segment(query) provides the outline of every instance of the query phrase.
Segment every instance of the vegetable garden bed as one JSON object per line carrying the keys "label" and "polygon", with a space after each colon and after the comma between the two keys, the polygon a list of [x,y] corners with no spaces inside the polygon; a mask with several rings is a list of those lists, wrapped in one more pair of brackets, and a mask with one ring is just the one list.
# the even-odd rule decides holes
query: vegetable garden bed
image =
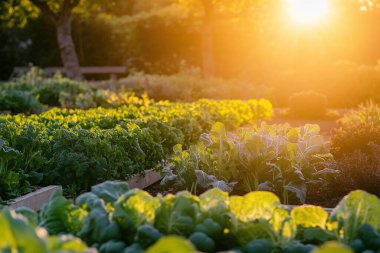
{"label": "vegetable garden bed", "polygon": [[38,115],[14,115],[0,116],[0,158],[5,167],[0,172],[0,199],[5,200],[24,194],[33,186],[40,186],[54,184],[62,185],[68,194],[74,196],[81,192],[89,190],[91,186],[106,180],[125,180],[136,174],[143,172],[147,168],[159,168],[163,163],[173,152],[173,146],[179,143],[185,146],[192,144],[198,139],[200,134],[209,130],[216,121],[223,121],[231,131],[241,126],[270,118],[272,114],[271,104],[266,100],[232,101],[222,101],[202,100],[191,103],[175,103],[163,102],[155,103],[148,101],[130,98],[135,102],[123,107],[109,109],[99,108],[85,111],[81,110],[53,109]]}
{"label": "vegetable garden bed", "polygon": [[57,190],[61,190],[63,188],[60,186],[47,186],[23,196],[22,196],[10,201],[7,206],[12,209],[15,209],[23,207],[30,208],[31,210],[38,211],[42,208],[42,206],[48,202],[53,193]]}
{"label": "vegetable garden bed", "polygon": [[281,205],[278,197],[269,192],[252,192],[242,196],[231,196],[215,188],[204,193],[198,197],[187,192],[180,192],[175,195],[153,197],[144,191],[137,189],[129,190],[127,183],[117,182],[106,182],[93,187],[90,192],[81,195],[73,202],[64,198],[60,191],[55,192],[49,202],[44,206],[39,214],[23,209],[15,212],[4,209],[0,214],[0,224],[6,224],[2,232],[4,240],[0,240],[0,249],[11,251],[17,249],[26,252],[56,252],[63,249],[78,252],[122,253],[163,252],[171,253],[184,252],[194,253],[197,251],[209,253],[222,252],[249,253],[253,252],[262,253],[319,253],[332,252],[336,253],[375,252],[380,251],[380,198],[362,191],[355,191],[346,196],[330,214],[318,206],[299,206],[289,210]]}
{"label": "vegetable garden bed", "polygon": [[[47,186],[25,195],[9,201],[8,202],[7,206],[11,209],[24,208],[28,208],[35,211],[40,211],[43,205],[47,203],[52,195],[56,190],[62,190],[62,186]],[[162,179],[162,177],[159,172],[152,170],[145,170],[144,174],[140,174],[133,177],[127,181],[130,189],[138,188],[139,189],[144,189],[157,182]]]}

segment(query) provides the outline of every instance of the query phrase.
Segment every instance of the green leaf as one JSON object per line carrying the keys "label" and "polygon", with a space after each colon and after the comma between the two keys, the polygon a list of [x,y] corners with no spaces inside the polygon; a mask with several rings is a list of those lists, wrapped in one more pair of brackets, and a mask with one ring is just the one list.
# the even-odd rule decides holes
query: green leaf
{"label": "green leaf", "polygon": [[47,241],[47,245],[50,251],[56,251],[63,252],[63,251],[75,253],[90,252],[88,248],[84,242],[79,239],[74,237],[70,235],[62,235],[58,236],[53,236],[48,238]]}
{"label": "green leaf", "polygon": [[39,225],[47,229],[48,233],[53,235],[65,232],[67,232],[68,226],[68,213],[72,204],[72,201],[66,199],[63,195],[61,189],[54,191],[48,203],[45,204],[42,208],[39,216],[41,221]]}
{"label": "green leaf", "polygon": [[156,211],[156,217],[154,222],[154,226],[163,234],[175,234],[179,235],[188,236],[193,232],[196,224],[196,217],[199,211],[199,199],[187,192],[179,192],[176,196],[170,195],[165,196],[160,206]]}
{"label": "green leaf", "polygon": [[329,242],[327,243],[326,243],[319,248],[316,249],[311,252],[313,253],[355,253],[351,249],[337,242]]}
{"label": "green leaf", "polygon": [[4,209],[0,215],[0,226],[1,230],[0,245],[0,249],[9,249],[13,252],[19,251],[19,250],[25,253],[34,253],[39,252],[43,253],[47,251],[43,241],[38,236],[36,232],[33,227],[29,226],[27,220],[22,216],[17,214],[13,211],[9,211],[8,209]]}
{"label": "green leaf", "polygon": [[237,224],[235,224],[232,231],[235,235],[239,244],[242,246],[247,244],[248,243],[253,240],[262,239],[266,239],[271,240],[271,238],[270,231],[268,231],[267,226],[262,222],[258,220],[256,221],[251,221],[245,222],[237,221]]}
{"label": "green leaf", "polygon": [[127,246],[124,242],[120,241],[116,241],[110,240],[112,241],[107,241],[106,243],[102,244],[99,250],[99,253],[118,253],[123,252],[123,251],[126,247]]}
{"label": "green leaf", "polygon": [[306,205],[302,206],[293,208],[291,212],[291,216],[294,222],[299,226],[304,227],[302,228],[316,227],[325,228],[326,222],[328,217],[328,213],[322,208],[317,206],[311,206]]}
{"label": "green leaf", "polygon": [[156,210],[159,206],[159,199],[153,197],[146,192],[138,189],[133,189],[128,192],[120,197],[114,205],[113,219],[118,223],[120,227],[129,232],[132,237],[136,231],[137,231],[138,227],[144,224],[152,224],[155,219],[155,214]]}
{"label": "green leaf", "polygon": [[230,197],[230,207],[231,213],[235,215],[238,220],[245,221],[250,221],[258,219],[265,219],[269,220],[272,216],[273,213],[276,208],[280,208],[280,201],[277,196],[270,192],[265,192],[257,191],[249,193],[244,196],[234,196]]}
{"label": "green leaf", "polygon": [[38,214],[34,211],[28,208],[24,207],[20,207],[15,210],[16,213],[21,215],[25,217],[28,221],[29,225],[34,226],[36,226],[38,222]]}
{"label": "green leaf", "polygon": [[313,227],[315,228],[307,228],[300,232],[303,234],[299,236],[303,237],[302,238],[302,242],[315,244],[316,245],[320,245],[320,244],[334,239],[334,238],[333,234],[328,231],[329,230],[322,229],[318,227]]}
{"label": "green leaf", "polygon": [[211,216],[216,215],[230,211],[229,210],[229,196],[227,192],[221,191],[221,190],[217,188],[213,188],[213,189],[207,191],[201,195],[200,196],[200,209],[202,212]]}
{"label": "green leaf", "polygon": [[107,203],[112,203],[119,199],[119,197],[127,192],[128,192],[129,188],[128,184],[125,182],[106,181],[100,184],[96,185],[91,188],[91,192],[98,196],[98,197],[102,199]]}
{"label": "green leaf", "polygon": [[333,211],[330,217],[330,222],[337,222],[337,226],[335,229],[335,234],[343,239],[344,242],[351,242],[355,237],[360,226],[364,224],[368,224],[374,227],[376,231],[380,231],[380,221],[379,217],[380,211],[380,199],[373,195],[360,190],[352,192],[342,199],[338,205]]}
{"label": "green leaf", "polygon": [[188,241],[183,238],[176,236],[167,236],[162,238],[158,241],[158,242],[149,248],[146,252],[147,253],[179,253],[177,252],[186,253],[196,253],[196,250],[192,244]]}

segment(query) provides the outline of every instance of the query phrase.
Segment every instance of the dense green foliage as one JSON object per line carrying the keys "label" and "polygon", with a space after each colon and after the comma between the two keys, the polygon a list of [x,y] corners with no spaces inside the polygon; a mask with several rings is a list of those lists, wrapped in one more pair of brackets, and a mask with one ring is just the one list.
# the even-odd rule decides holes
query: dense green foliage
{"label": "dense green foliage", "polygon": [[[200,251],[209,253],[218,251],[274,253],[343,252],[378,252],[380,248],[380,222],[379,218],[380,206],[380,199],[362,191],[354,191],[344,198],[332,212],[330,216],[323,208],[315,206],[299,206],[290,211],[282,206],[278,198],[270,192],[253,192],[243,196],[231,196],[215,188],[204,193],[198,197],[186,192],[180,192],[175,195],[153,197],[139,189],[127,190],[129,185],[119,182],[106,182],[92,188],[91,192],[80,195],[74,203],[64,198],[60,191],[56,192],[38,215],[30,211],[23,211],[25,217],[17,216],[12,212],[5,210],[0,214],[0,221],[5,222],[5,234],[12,239],[0,243],[0,248],[13,247],[25,248],[25,240],[41,243],[32,228],[37,224],[39,229],[43,228],[52,236],[64,234],[70,234],[79,238],[100,252],[173,252],[194,252],[194,246]],[[27,238],[22,234],[14,233],[19,226],[27,227],[26,219],[31,226],[26,230],[31,236]],[[191,243],[178,240],[176,236],[188,238]],[[342,244],[333,243],[329,241],[337,241]],[[321,249],[316,248],[324,243]],[[23,238],[22,242],[17,238]]]}
{"label": "dense green foliage", "polygon": [[[348,153],[337,159],[335,166],[339,173],[330,183],[328,189],[336,196],[342,196],[354,189],[360,189],[376,195],[380,197],[380,190],[379,186],[380,178],[380,145],[370,145],[369,150],[365,152],[358,150]],[[334,189],[336,185],[342,185],[338,189]]]}
{"label": "dense green foliage", "polygon": [[21,113],[38,113],[50,107],[56,107],[82,109],[94,108],[99,107],[112,108],[130,104],[142,104],[151,102],[142,91],[135,86],[134,90],[142,94],[138,98],[131,88],[119,85],[111,81],[102,83],[80,82],[68,79],[63,77],[58,73],[52,77],[45,77],[41,69],[36,68],[32,68],[29,72],[22,76],[11,81],[3,83],[0,88],[0,110],[9,110],[12,114]]}
{"label": "dense green foliage", "polygon": [[339,156],[350,153],[356,150],[362,151],[366,153],[370,152],[371,148],[369,144],[372,143],[376,145],[380,145],[380,105],[370,102],[369,103],[362,105],[356,110],[349,113],[339,120],[339,124],[338,128],[334,130],[332,140],[332,150],[335,156]]}
{"label": "dense green foliage", "polygon": [[191,70],[185,70],[181,73],[170,75],[158,75],[138,73],[132,74],[126,78],[119,80],[120,85],[127,87],[143,88],[150,97],[156,100],[185,101],[191,101],[202,98],[215,99],[249,99],[255,97],[268,97],[270,94],[269,87],[255,85],[250,82],[234,80],[227,80],[220,78],[213,78],[203,79],[197,71],[189,69]]}
{"label": "dense green foliage", "polygon": [[13,148],[21,153],[17,158],[7,161],[6,170],[18,175],[17,187],[11,187],[15,194],[7,188],[1,188],[1,198],[8,198],[28,190],[31,185],[62,184],[69,194],[74,194],[106,179],[119,179],[124,180],[136,173],[140,173],[147,169],[159,167],[172,152],[172,147],[178,143],[188,146],[196,141],[201,133],[209,130],[215,121],[223,121],[230,130],[244,125],[254,123],[258,120],[271,118],[272,112],[271,104],[267,100],[232,101],[222,101],[202,100],[191,103],[174,103],[164,102],[154,103],[149,100],[130,96],[128,105],[112,109],[97,108],[85,111],[81,110],[55,109],[36,115],[27,116],[23,115],[5,115],[0,117],[0,138],[4,140],[6,146]]}
{"label": "dense green foliage", "polygon": [[380,180],[380,108],[378,104],[369,103],[361,106],[356,110],[351,112],[338,121],[340,125],[333,131],[332,142],[332,151],[337,161],[336,167],[340,173],[331,183],[331,188],[335,185],[341,185],[337,191],[333,190],[336,194],[338,192],[343,195],[354,189],[361,189],[380,196],[380,188],[378,187]]}
{"label": "dense green foliage", "polygon": [[308,189],[318,184],[320,188],[329,175],[337,172],[328,166],[333,160],[326,143],[321,136],[317,125],[306,125],[300,128],[293,128],[288,125],[263,125],[259,127],[245,128],[241,129],[235,133],[228,133],[223,123],[216,123],[212,128],[210,133],[202,134],[198,143],[190,147],[188,151],[183,151],[181,145],[174,146],[174,154],[170,161],[170,166],[164,169],[165,176],[161,184],[174,184],[178,187],[193,191],[208,189],[212,187],[217,187],[225,191],[246,192],[257,190],[265,190],[272,191],[279,195],[284,203],[288,203],[296,196],[300,202],[305,203]]}

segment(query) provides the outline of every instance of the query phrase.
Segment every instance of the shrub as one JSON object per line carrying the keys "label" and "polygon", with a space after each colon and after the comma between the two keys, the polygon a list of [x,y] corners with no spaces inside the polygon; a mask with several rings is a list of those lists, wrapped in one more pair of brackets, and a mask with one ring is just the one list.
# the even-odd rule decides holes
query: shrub
{"label": "shrub", "polygon": [[201,98],[214,99],[248,99],[263,96],[268,94],[264,94],[262,87],[255,86],[250,83],[236,81],[234,80],[227,80],[220,78],[203,79],[198,73],[180,73],[172,75],[150,75],[138,73],[121,80],[119,85],[136,89],[143,88],[148,94],[152,98],[156,100],[185,101],[193,101]]}
{"label": "shrub", "polygon": [[[34,91],[34,95],[38,98],[41,103],[46,105],[53,106],[62,106],[61,97],[65,94],[73,99],[75,99],[80,93],[84,93],[86,89],[83,84],[66,78],[58,77],[43,79],[37,86]],[[89,90],[87,87],[87,92]]]}
{"label": "shrub", "polygon": [[376,145],[369,145],[370,153],[365,153],[360,150],[357,150],[352,153],[346,154],[337,161],[337,168],[340,172],[339,175],[333,183],[335,185],[340,185],[343,189],[341,188],[344,194],[353,190],[361,189],[374,194],[380,197],[380,190],[379,186],[380,182],[380,146]]}
{"label": "shrub", "polygon": [[[160,167],[172,152],[172,148],[175,144],[180,143],[187,147],[199,138],[200,133],[207,131],[215,121],[222,121],[227,124],[229,130],[248,124],[253,124],[258,120],[270,118],[272,111],[271,105],[267,100],[235,101],[216,101],[202,100],[192,103],[173,103],[165,102],[145,104],[145,100],[137,100],[135,104],[130,104],[122,107],[109,109],[101,108],[87,110],[73,109],[61,109],[55,108],[37,115],[14,115],[0,116],[0,137],[12,148],[19,150],[22,154],[9,164],[7,170],[17,172],[22,169],[20,175],[25,176],[30,184],[36,186],[54,184],[60,184],[74,194],[86,189],[95,184],[106,179],[113,179],[124,180],[136,173],[140,173],[149,168]],[[9,192],[16,190],[2,188],[0,179],[0,188],[6,192],[0,191],[0,197],[7,198]],[[35,183],[39,176],[42,181]]]}
{"label": "shrub", "polygon": [[38,112],[42,109],[42,105],[41,104],[31,93],[27,91],[17,90],[5,90],[0,93],[0,110],[8,110],[15,114],[18,113],[34,113]]}
{"label": "shrub", "polygon": [[214,187],[230,192],[243,193],[255,190],[262,190],[271,191],[282,196],[282,200],[287,204],[296,196],[299,202],[305,203],[309,185],[318,183],[320,187],[328,176],[337,172],[327,167],[332,159],[328,149],[327,144],[319,134],[320,128],[316,125],[308,125],[298,128],[292,128],[288,125],[264,125],[252,129],[244,128],[236,133],[228,133],[222,123],[215,123],[210,132],[202,134],[198,143],[184,152],[181,145],[177,145],[173,148],[174,154],[170,161],[170,167],[165,168],[162,184],[170,184],[196,192]]}
{"label": "shrub", "polygon": [[293,94],[289,99],[288,106],[289,106],[288,117],[307,118],[322,118],[326,117],[327,109],[327,97],[323,94],[310,90],[308,91],[301,91],[303,92]]}
{"label": "shrub", "polygon": [[[326,253],[377,252],[380,248],[380,226],[379,219],[380,199],[363,191],[354,191],[349,194],[336,206],[331,214],[319,206],[303,206],[295,207],[291,210],[281,205],[279,198],[270,192],[251,192],[243,196],[230,196],[226,193],[214,188],[198,196],[185,192],[154,197],[142,190],[132,189],[124,182],[105,182],[91,188],[91,192],[84,193],[73,201],[65,198],[60,190],[55,192],[39,213],[24,208],[10,211],[6,208],[0,212],[0,223],[2,234],[0,245],[0,252],[52,253],[65,252],[82,253],[103,252],[190,253],[203,252],[208,253],[221,252],[270,253],[274,252],[295,253]],[[90,245],[96,249],[88,250],[85,245]],[[73,235],[79,237],[74,240]]]}
{"label": "shrub", "polygon": [[372,151],[368,144],[372,142],[373,144],[380,145],[380,106],[371,102],[368,103],[360,106],[358,110],[353,111],[342,118],[338,121],[339,127],[333,130],[332,145],[332,152],[338,157],[354,152],[356,149],[366,153],[371,153]]}

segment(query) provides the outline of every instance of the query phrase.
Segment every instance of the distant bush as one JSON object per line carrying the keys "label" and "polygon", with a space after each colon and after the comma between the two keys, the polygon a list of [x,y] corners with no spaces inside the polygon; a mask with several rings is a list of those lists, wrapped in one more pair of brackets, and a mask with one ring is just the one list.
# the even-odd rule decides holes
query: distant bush
{"label": "distant bush", "polygon": [[129,104],[145,104],[149,103],[149,99],[144,94],[142,90],[139,97],[136,93],[126,90],[124,86],[118,87],[115,82],[109,83],[108,82],[100,83],[79,82],[65,78],[58,74],[52,77],[46,77],[40,69],[32,67],[29,72],[16,79],[5,83],[1,86],[0,90],[2,94],[0,106],[0,110],[8,110],[12,113],[37,112],[41,109],[43,105],[50,107],[75,108],[82,109],[86,109],[98,107],[117,107]]}
{"label": "distant bush", "polygon": [[33,93],[34,93],[41,103],[51,106],[61,106],[61,102],[60,99],[63,94],[67,94],[72,97],[76,97],[78,94],[83,93],[87,90],[81,83],[65,78],[52,78],[50,79],[45,79],[39,83]]}
{"label": "distant bush", "polygon": [[332,142],[332,151],[334,155],[339,157],[353,152],[359,150],[365,153],[371,153],[372,150],[368,144],[372,143],[376,145],[380,145],[380,106],[371,102],[360,106],[358,110],[353,111],[342,118],[338,121],[339,127],[333,130]]}
{"label": "distant bush", "polygon": [[6,91],[1,91],[0,96],[0,110],[5,111],[9,111],[13,113],[34,113],[38,112],[42,109],[42,105],[31,93],[27,91],[17,90],[4,90]]}
{"label": "distant bush", "polygon": [[337,160],[337,170],[340,172],[336,179],[333,183],[335,185],[339,185],[343,188],[340,189],[344,194],[353,190],[361,189],[374,194],[380,196],[380,146],[372,144],[367,146],[368,152],[366,153],[360,150],[357,150],[351,153],[344,154],[341,158]]}
{"label": "distant bush", "polygon": [[262,88],[249,83],[241,82],[233,80],[229,80],[218,78],[203,79],[198,73],[180,73],[172,75],[153,75],[137,73],[119,81],[120,84],[132,88],[145,90],[150,97],[156,100],[185,101],[192,101],[203,98],[212,99],[246,99],[263,97],[267,97],[268,90]]}
{"label": "distant bush", "polygon": [[314,91],[308,90],[310,91],[301,91],[303,92],[293,94],[289,99],[288,105],[289,109],[286,116],[297,118],[313,118],[311,119],[320,118],[325,118],[327,115],[327,99],[325,95]]}

